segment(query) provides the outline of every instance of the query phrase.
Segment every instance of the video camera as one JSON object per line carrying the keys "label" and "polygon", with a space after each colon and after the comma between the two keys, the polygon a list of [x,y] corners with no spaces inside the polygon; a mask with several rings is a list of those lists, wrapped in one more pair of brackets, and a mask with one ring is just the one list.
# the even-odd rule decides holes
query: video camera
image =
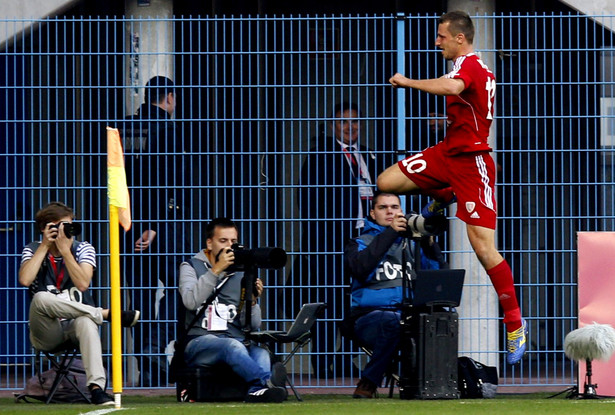
{"label": "video camera", "polygon": [[419,238],[425,236],[437,235],[443,232],[447,229],[447,218],[443,215],[438,215],[428,218],[423,217],[422,215],[415,212],[412,212],[406,215],[407,225],[407,229],[404,236],[408,237]]}
{"label": "video camera", "polygon": [[[62,222],[65,236],[68,238],[70,238],[74,236],[78,236],[81,232],[82,228],[81,224],[73,222],[72,223],[68,222]],[[56,224],[54,225],[50,225],[49,228],[59,228],[60,224]]]}
{"label": "video camera", "polygon": [[285,266],[287,261],[287,255],[285,249],[274,247],[265,247],[249,249],[246,248],[242,245],[236,243],[231,246],[231,250],[235,253],[235,258],[233,266],[231,267],[233,271],[242,271],[250,267],[268,269],[279,269]]}

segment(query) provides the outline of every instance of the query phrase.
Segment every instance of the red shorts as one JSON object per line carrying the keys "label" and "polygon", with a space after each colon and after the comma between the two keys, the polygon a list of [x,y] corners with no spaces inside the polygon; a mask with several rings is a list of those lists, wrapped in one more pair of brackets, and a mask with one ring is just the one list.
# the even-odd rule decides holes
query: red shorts
{"label": "red shorts", "polygon": [[450,156],[443,154],[444,146],[437,144],[419,153],[406,158],[398,162],[401,171],[421,189],[439,189],[451,187],[457,198],[458,206],[456,216],[468,224],[495,229],[497,219],[495,193],[495,164],[489,152],[466,153]]}

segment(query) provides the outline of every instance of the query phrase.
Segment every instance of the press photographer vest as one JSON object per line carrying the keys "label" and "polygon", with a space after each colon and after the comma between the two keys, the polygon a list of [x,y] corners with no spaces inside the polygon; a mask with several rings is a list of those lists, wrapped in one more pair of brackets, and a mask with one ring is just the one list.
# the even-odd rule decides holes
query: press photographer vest
{"label": "press photographer vest", "polygon": [[[362,284],[364,288],[377,290],[385,288],[402,287],[403,268],[403,264],[402,260],[403,256],[404,244],[396,242],[387,252],[382,260],[368,278],[366,282]],[[370,245],[375,237],[373,234],[364,234],[356,238],[363,242],[366,246]],[[412,254],[406,244],[406,258],[409,260]],[[409,261],[405,268],[409,271],[413,268]]]}
{"label": "press photographer vest", "polygon": [[[211,331],[207,330],[207,311],[203,316],[188,332],[188,336],[191,337],[207,334],[212,334],[237,338],[243,338],[244,336],[242,329],[240,314],[245,313],[245,307],[242,301],[242,289],[243,273],[238,272],[230,276],[216,297],[214,303],[220,304],[228,308],[228,325],[226,331]],[[195,270],[198,279],[207,273],[210,265],[193,256],[188,262]],[[184,327],[187,327],[201,308],[194,310],[186,310]]]}
{"label": "press photographer vest", "polygon": [[[42,263],[35,279],[28,289],[32,297],[36,293],[42,291],[52,292],[57,294],[54,290],[61,292],[68,292],[70,300],[73,301],[95,306],[89,290],[79,291],[74,285],[70,277],[68,269],[63,265],[64,275],[59,287],[57,285],[57,276],[48,256],[46,256]],[[35,253],[40,244],[40,241],[30,242],[27,247]],[[77,249],[80,243],[79,241],[74,241],[71,247],[71,253],[75,258]]]}

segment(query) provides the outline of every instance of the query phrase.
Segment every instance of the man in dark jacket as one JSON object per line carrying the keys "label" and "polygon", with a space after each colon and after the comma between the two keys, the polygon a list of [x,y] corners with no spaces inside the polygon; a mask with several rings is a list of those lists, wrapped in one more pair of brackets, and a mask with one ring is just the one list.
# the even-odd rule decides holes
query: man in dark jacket
{"label": "man in dark jacket", "polygon": [[369,214],[371,220],[367,220],[362,235],[350,241],[345,250],[345,262],[352,278],[351,293],[352,300],[351,319],[354,323],[352,328],[354,337],[360,344],[369,348],[373,353],[369,362],[362,372],[360,380],[353,394],[353,398],[372,398],[382,381],[385,371],[397,349],[400,337],[400,326],[402,299],[402,286],[403,272],[412,269],[412,254],[408,244],[408,239],[402,236],[407,227],[407,221],[401,209],[399,196],[380,192],[373,198],[373,206]]}
{"label": "man in dark jacket", "polygon": [[333,113],[334,117],[329,135],[323,130],[304,160],[298,185],[298,205],[302,223],[301,251],[305,254],[294,263],[292,284],[312,288],[293,294],[293,305],[296,309],[289,314],[295,315],[301,304],[309,302],[325,302],[327,306],[325,319],[315,324],[312,346],[312,365],[315,373],[321,378],[333,377],[333,359],[337,338],[335,319],[343,315],[348,303],[348,282],[344,275],[342,252],[347,241],[358,234],[365,221],[373,193],[373,180],[375,176],[376,162],[375,157],[361,141],[361,115],[357,105],[350,103],[343,103],[336,106]]}
{"label": "man in dark jacket", "polygon": [[167,386],[167,366],[165,352],[166,345],[175,337],[173,327],[175,320],[175,292],[165,288],[177,286],[176,274],[184,251],[190,248],[183,230],[182,221],[185,217],[186,199],[183,194],[183,141],[177,133],[171,117],[176,107],[175,83],[164,76],[155,76],[145,86],[145,101],[134,115],[128,117],[121,127],[126,157],[126,172],[133,210],[132,214],[134,221],[133,230],[125,234],[123,241],[123,258],[127,286],[136,289],[131,291],[133,306],[142,310],[144,322],[134,331],[134,343],[141,374],[140,386]]}

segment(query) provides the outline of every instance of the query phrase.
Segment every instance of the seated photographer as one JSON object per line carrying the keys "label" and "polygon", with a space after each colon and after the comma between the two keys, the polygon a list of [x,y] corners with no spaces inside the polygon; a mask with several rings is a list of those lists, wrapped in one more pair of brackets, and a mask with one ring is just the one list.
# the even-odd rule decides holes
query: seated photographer
{"label": "seated photographer", "polygon": [[246,346],[244,328],[246,310],[251,310],[251,327],[254,331],[259,328],[261,320],[260,307],[256,300],[263,293],[263,285],[261,279],[256,279],[253,289],[255,299],[249,308],[244,304],[242,292],[244,273],[234,270],[235,254],[231,247],[238,239],[238,231],[236,226],[231,220],[224,218],[215,218],[206,227],[206,247],[192,258],[204,263],[200,272],[189,262],[181,263],[180,270],[179,291],[186,310],[186,326],[195,317],[199,309],[221,282],[227,279],[200,322],[189,328],[184,354],[186,364],[193,367],[213,365],[220,362],[226,363],[249,384],[245,402],[281,402],[287,398],[286,388],[272,385],[270,356],[268,350],[249,342]]}
{"label": "seated photographer", "polygon": [[[80,226],[73,222],[75,215],[71,208],[60,202],[51,202],[36,213],[35,221],[37,228],[43,235],[41,241],[32,242],[23,249],[21,264],[19,271],[19,284],[29,288],[32,298],[29,313],[30,338],[34,348],[45,351],[54,351],[68,341],[77,344],[81,353],[91,397],[92,403],[100,405],[114,405],[113,399],[102,390],[106,387],[106,375],[102,360],[102,348],[98,327],[106,320],[110,320],[109,310],[96,307],[88,290],[96,267],[96,251],[90,243],[75,241],[74,236],[80,234]],[[127,328],[135,325],[139,318],[140,311],[124,311],[122,315],[122,325]]]}
{"label": "seated photographer", "polygon": [[365,223],[361,236],[350,240],[345,249],[345,263],[349,270],[352,279],[351,288],[351,315],[344,320],[353,337],[360,345],[370,348],[373,353],[370,360],[361,373],[361,377],[353,394],[353,398],[373,398],[388,366],[397,350],[400,337],[400,326],[402,299],[402,286],[403,260],[405,255],[410,270],[413,256],[406,237],[407,221],[401,209],[399,196],[386,193],[378,193],[373,198],[369,218]]}

